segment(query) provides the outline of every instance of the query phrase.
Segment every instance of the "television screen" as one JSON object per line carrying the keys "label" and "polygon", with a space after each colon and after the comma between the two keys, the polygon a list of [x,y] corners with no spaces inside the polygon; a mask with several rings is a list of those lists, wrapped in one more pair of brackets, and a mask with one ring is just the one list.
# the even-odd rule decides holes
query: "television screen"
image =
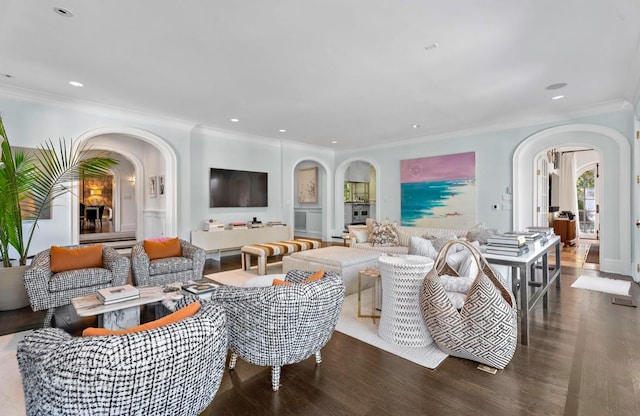
{"label": "television screen", "polygon": [[257,172],[234,170],[210,168],[210,208],[227,207],[268,207],[268,174],[265,172]]}

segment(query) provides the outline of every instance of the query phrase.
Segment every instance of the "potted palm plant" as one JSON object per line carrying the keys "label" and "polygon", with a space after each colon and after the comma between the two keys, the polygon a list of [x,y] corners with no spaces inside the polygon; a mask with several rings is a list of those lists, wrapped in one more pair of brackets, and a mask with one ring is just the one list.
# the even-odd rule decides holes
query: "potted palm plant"
{"label": "potted palm plant", "polygon": [[73,190],[72,183],[81,177],[95,177],[108,174],[109,169],[117,164],[117,160],[107,157],[105,153],[91,151],[87,144],[74,147],[72,142],[68,145],[64,139],[60,139],[57,146],[49,139],[32,154],[28,154],[23,151],[11,149],[1,116],[0,118],[0,197],[0,310],[9,310],[21,308],[29,304],[25,291],[22,276],[27,264],[29,249],[38,226],[38,222],[44,210],[51,205],[54,199]]}

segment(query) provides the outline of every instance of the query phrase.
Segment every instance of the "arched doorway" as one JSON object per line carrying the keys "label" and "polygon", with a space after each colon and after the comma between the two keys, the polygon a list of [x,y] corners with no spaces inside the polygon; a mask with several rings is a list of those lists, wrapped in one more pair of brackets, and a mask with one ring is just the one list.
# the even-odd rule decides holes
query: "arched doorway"
{"label": "arched doorway", "polygon": [[[347,225],[361,223],[367,218],[379,219],[378,199],[380,179],[379,174],[380,170],[378,165],[372,160],[361,158],[349,158],[341,163],[336,169],[335,188],[335,210],[336,214],[335,229],[336,235],[343,232]],[[354,210],[357,214],[354,217]]]}
{"label": "arched doorway", "polygon": [[589,147],[598,152],[601,158],[601,170],[608,173],[602,177],[602,212],[610,213],[601,219],[600,269],[603,271],[631,275],[631,243],[630,226],[631,222],[630,195],[630,143],[620,132],[604,126],[585,124],[574,124],[550,128],[534,134],[522,142],[515,150],[513,160],[514,208],[513,229],[523,229],[534,221],[534,206],[533,199],[536,183],[534,162],[538,154],[554,147]]}
{"label": "arched doorway", "polygon": [[[102,128],[89,131],[79,136],[77,140],[77,145],[88,141],[92,149],[108,151],[122,155],[132,163],[135,169],[135,173],[132,177],[126,179],[135,183],[136,229],[136,239],[141,240],[150,236],[167,235],[177,235],[177,194],[176,190],[177,176],[177,157],[172,148],[160,137],[152,133],[134,128],[123,127],[119,128]],[[150,208],[149,193],[145,191],[150,177],[157,175],[159,170],[164,180],[164,195],[154,200],[155,205]],[[73,204],[72,215],[74,228],[72,235],[76,244],[79,234],[79,205],[76,200]],[[158,155],[153,160],[149,160],[148,153],[154,153]],[[151,163],[155,168],[148,167]]]}

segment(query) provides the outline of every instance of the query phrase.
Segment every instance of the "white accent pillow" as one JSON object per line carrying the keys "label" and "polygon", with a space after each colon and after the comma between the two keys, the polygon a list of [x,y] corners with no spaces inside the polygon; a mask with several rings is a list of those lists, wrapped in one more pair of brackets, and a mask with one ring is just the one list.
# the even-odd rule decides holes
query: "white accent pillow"
{"label": "white accent pillow", "polygon": [[369,234],[367,230],[351,230],[351,231],[355,237],[356,241],[354,242],[359,243],[364,243],[368,242],[368,238]]}
{"label": "white accent pillow", "polygon": [[460,277],[456,276],[442,275],[438,277],[438,280],[442,285],[446,292],[450,292],[467,293],[471,286],[475,278],[463,276]]}
{"label": "white accent pillow", "polygon": [[[460,273],[460,269],[465,260],[470,256],[473,260],[473,256],[471,253],[468,248],[467,248],[461,244],[456,244],[449,250],[449,254],[447,257],[447,263],[461,276],[472,276],[465,273]],[[480,249],[480,243],[476,241],[470,244]],[[458,251],[454,251],[458,246],[462,249]]]}
{"label": "white accent pillow", "polygon": [[472,256],[468,250],[457,251],[452,254],[451,253],[455,246],[450,250],[446,260],[449,265],[455,270],[458,271],[466,258]]}
{"label": "white accent pillow", "polygon": [[474,256],[469,253],[469,254],[463,261],[458,269],[457,269],[459,276],[466,276],[474,278],[478,275],[479,269],[477,262],[474,257]]}
{"label": "white accent pillow", "polygon": [[412,236],[409,241],[408,254],[417,255],[428,257],[432,259],[435,259],[438,253],[438,252],[433,246],[432,242],[428,239]]}

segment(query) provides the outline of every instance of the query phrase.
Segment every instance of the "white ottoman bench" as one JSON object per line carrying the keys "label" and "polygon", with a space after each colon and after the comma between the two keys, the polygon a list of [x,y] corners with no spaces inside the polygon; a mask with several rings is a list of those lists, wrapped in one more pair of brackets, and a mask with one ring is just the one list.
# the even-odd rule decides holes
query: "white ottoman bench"
{"label": "white ottoman bench", "polygon": [[[321,269],[338,273],[342,278],[345,284],[347,295],[357,292],[358,278],[358,271],[363,268],[374,267],[378,266],[378,259],[381,254],[374,251],[357,249],[348,247],[338,246],[332,246],[301,252],[297,252],[283,258],[283,273],[293,270],[316,271]],[[373,285],[370,281],[366,287],[370,287]]]}

